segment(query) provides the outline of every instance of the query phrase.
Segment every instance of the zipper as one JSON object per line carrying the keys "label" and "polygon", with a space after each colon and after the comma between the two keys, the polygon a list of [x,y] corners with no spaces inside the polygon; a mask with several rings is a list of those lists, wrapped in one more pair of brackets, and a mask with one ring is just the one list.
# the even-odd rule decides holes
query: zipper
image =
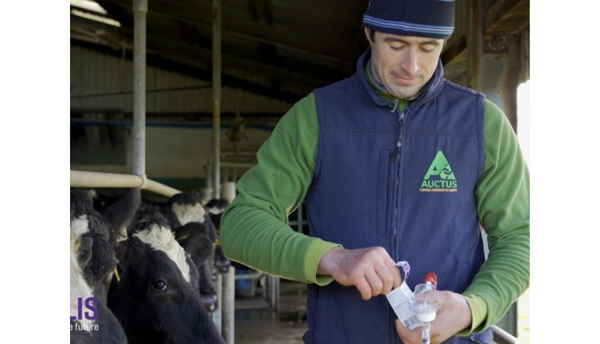
{"label": "zipper", "polygon": [[[399,132],[395,150],[392,156],[392,160],[396,167],[394,179],[394,189],[396,190],[394,199],[394,203],[392,233],[392,257],[396,263],[399,259],[396,252],[399,222],[400,176],[401,158],[402,142],[404,134],[404,128],[406,112],[398,112],[398,116]],[[395,111],[398,107],[399,99],[396,98],[394,108]]]}
{"label": "zipper", "polygon": [[[401,158],[402,142],[404,134],[405,118],[408,108],[404,112],[398,111],[398,123],[399,131],[396,143],[396,147],[391,155],[391,161],[395,166],[394,184],[393,187],[395,191],[393,199],[394,205],[392,227],[392,234],[391,253],[392,259],[396,262],[400,260],[397,251],[397,243],[399,223],[400,188],[400,176]],[[394,103],[391,113],[395,113],[397,111],[400,99],[396,97]],[[392,342],[397,344],[398,340],[396,334],[395,328],[392,324]],[[395,318],[395,312],[392,316],[392,319]]]}
{"label": "zipper", "polygon": [[391,111],[389,112],[391,113],[395,113],[396,110],[398,106],[399,102],[399,98],[395,98],[394,105]]}

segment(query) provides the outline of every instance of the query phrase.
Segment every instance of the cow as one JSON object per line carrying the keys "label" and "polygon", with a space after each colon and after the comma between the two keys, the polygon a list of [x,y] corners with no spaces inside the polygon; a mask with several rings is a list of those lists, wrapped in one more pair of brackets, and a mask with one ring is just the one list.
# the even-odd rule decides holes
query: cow
{"label": "cow", "polygon": [[[225,210],[229,204],[228,200],[222,199],[212,199],[206,204],[206,208],[209,212],[210,219],[215,225],[217,229],[217,232],[220,238],[220,224],[222,215]],[[231,261],[226,258],[223,252],[220,244],[220,240],[217,240],[217,245],[215,251],[215,266],[219,273],[227,273],[231,265]]]}
{"label": "cow", "polygon": [[150,206],[142,204],[127,231],[128,240],[118,243],[116,250],[119,261],[120,281],[113,280],[109,293],[109,306],[122,324],[130,343],[224,343],[208,313],[204,308],[199,295],[199,273],[190,256],[177,241],[167,219],[157,210]]}
{"label": "cow", "polygon": [[[182,247],[190,254],[200,274],[200,286],[199,290],[202,302],[208,312],[214,312],[218,306],[218,296],[213,284],[211,263],[213,259],[214,244],[217,239],[217,233],[208,213],[202,205],[200,195],[194,192],[183,192],[173,196],[166,201],[144,200],[145,206],[152,207],[164,215],[168,220],[171,228],[176,236],[176,240],[180,242]],[[90,196],[94,201],[94,207],[103,210],[118,200],[116,196],[101,192],[90,192]]]}
{"label": "cow", "polygon": [[212,265],[214,249],[217,239],[217,232],[215,226],[211,220],[209,213],[202,204],[202,200],[200,194],[193,192],[184,192],[173,196],[167,201],[167,208],[166,215],[175,233],[177,239],[191,256],[193,261],[198,269],[200,274],[200,293],[202,301],[208,311],[212,313],[217,309],[218,305],[217,293],[214,287],[212,278],[213,272]]}
{"label": "cow", "polygon": [[117,319],[107,306],[107,299],[108,289],[112,280],[117,262],[114,247],[136,212],[140,202],[140,193],[138,189],[130,191],[127,196],[106,209],[103,214],[98,213],[93,207],[89,192],[85,190],[71,190],[70,200],[71,240],[70,264],[71,274],[70,279],[71,343],[127,343],[125,334]]}

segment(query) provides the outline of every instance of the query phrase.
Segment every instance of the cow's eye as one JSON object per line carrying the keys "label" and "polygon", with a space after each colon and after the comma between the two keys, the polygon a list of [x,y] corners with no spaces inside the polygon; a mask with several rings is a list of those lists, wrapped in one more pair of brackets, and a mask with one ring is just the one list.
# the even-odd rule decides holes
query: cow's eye
{"label": "cow's eye", "polygon": [[167,288],[167,284],[164,280],[160,279],[150,282],[152,287],[155,291],[165,291]]}

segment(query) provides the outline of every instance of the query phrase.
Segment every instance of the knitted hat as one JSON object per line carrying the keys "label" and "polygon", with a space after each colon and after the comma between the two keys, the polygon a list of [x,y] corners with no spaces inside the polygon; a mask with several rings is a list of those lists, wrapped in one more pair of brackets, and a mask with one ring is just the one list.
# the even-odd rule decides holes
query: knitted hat
{"label": "knitted hat", "polygon": [[368,27],[376,31],[405,36],[415,36],[442,39],[446,39],[450,37],[454,29],[454,0],[371,0],[366,12],[363,17],[363,24]]}

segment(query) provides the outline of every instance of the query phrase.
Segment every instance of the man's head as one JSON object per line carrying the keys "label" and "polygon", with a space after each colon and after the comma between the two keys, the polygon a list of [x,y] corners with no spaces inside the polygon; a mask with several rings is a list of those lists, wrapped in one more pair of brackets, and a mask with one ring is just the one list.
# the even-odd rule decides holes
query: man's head
{"label": "man's head", "polygon": [[452,34],[454,22],[454,2],[447,0],[371,0],[363,19],[366,35],[372,47],[371,62],[371,71],[375,80],[384,86],[389,93],[399,98],[410,98],[416,95],[431,78],[435,72],[445,39]]}

